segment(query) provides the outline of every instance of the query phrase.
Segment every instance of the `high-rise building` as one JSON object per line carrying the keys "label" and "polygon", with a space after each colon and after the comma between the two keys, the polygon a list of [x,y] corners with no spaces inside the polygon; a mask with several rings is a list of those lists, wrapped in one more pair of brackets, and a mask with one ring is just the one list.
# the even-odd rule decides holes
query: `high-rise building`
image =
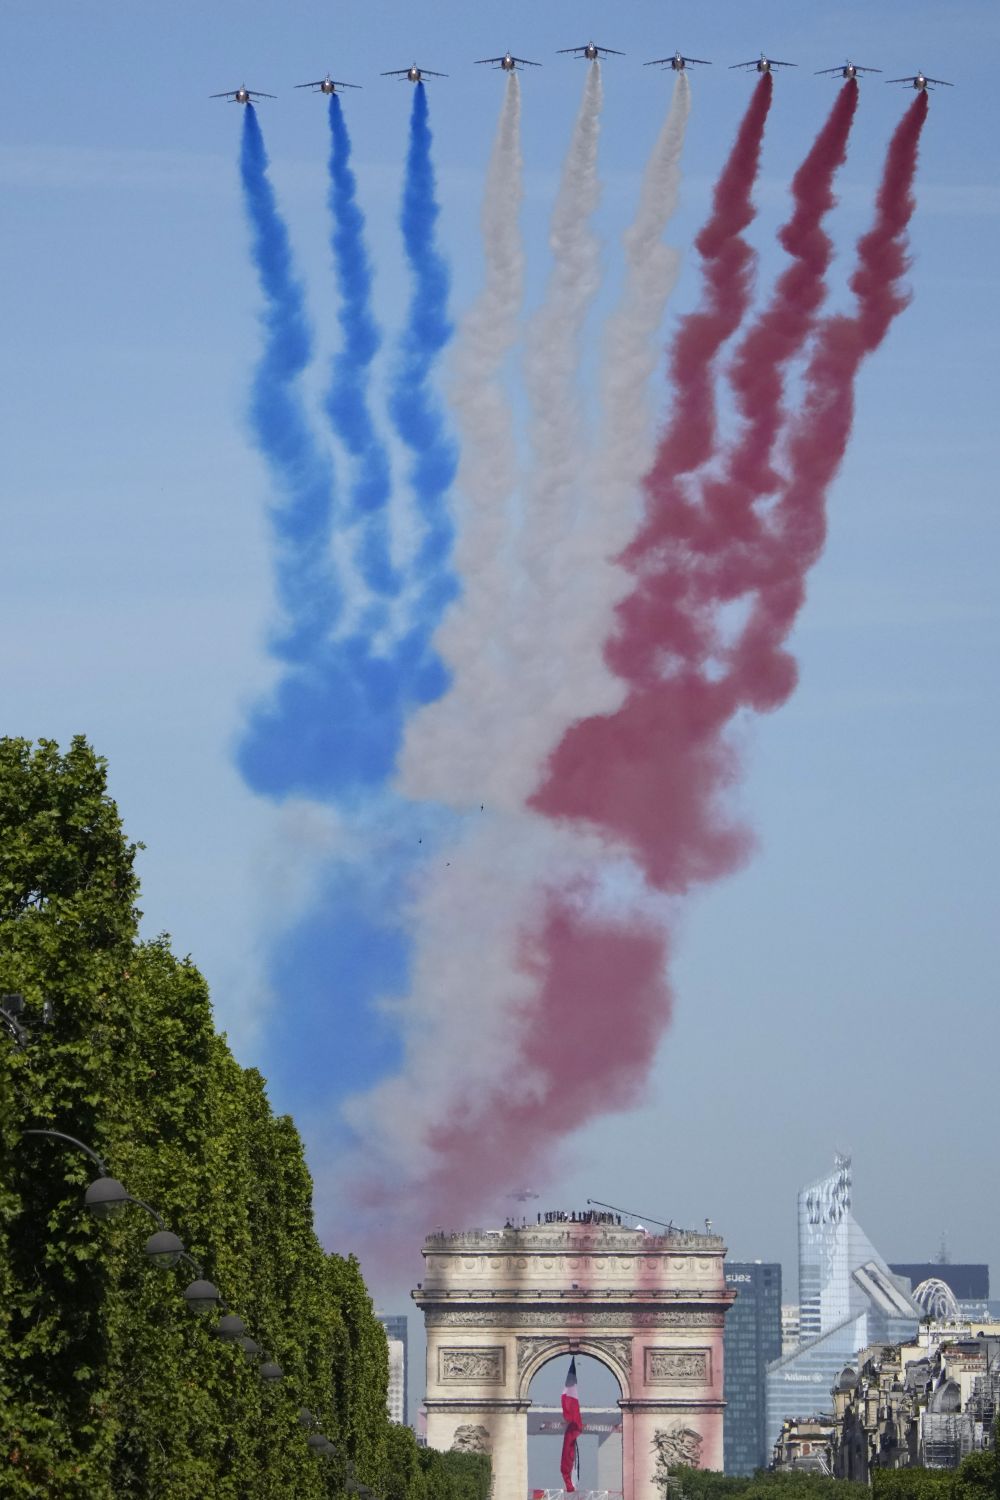
{"label": "high-rise building", "polygon": [[922,1314],[905,1289],[906,1282],[894,1276],[852,1215],[851,1158],[837,1155],[833,1172],[802,1189],[798,1196],[800,1314],[800,1345],[770,1365],[767,1377],[767,1420],[769,1445],[776,1441],[786,1417],[808,1418],[831,1411],[831,1391],[845,1366],[852,1364],[858,1351],[877,1341],[892,1343],[911,1338]]}
{"label": "high-rise building", "polygon": [[377,1318],[385,1329],[389,1348],[389,1382],[387,1400],[387,1407],[390,1420],[401,1425],[406,1425],[408,1408],[407,1316],[376,1313]]}
{"label": "high-rise building", "polygon": [[750,1262],[725,1262],[726,1287],[738,1295],[727,1313],[724,1331],[724,1395],[726,1403],[724,1422],[724,1467],[726,1475],[749,1475],[759,1468],[766,1468],[770,1459],[766,1413],[766,1377],[768,1364],[780,1357],[782,1345],[781,1266],[776,1263]]}
{"label": "high-rise building", "polygon": [[781,1310],[781,1338],[782,1342],[781,1353],[786,1354],[798,1347],[800,1340],[800,1310],[798,1304],[783,1304]]}

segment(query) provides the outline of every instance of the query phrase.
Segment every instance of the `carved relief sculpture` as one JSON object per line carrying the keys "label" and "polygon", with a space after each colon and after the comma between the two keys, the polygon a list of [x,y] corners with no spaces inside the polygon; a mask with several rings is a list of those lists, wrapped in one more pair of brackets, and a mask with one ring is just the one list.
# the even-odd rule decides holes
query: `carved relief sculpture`
{"label": "carved relief sculpture", "polygon": [[491,1451],[489,1430],[484,1426],[476,1424],[461,1424],[456,1429],[451,1447],[452,1451],[475,1453],[487,1453]]}
{"label": "carved relief sculpture", "polygon": [[710,1349],[687,1350],[683,1349],[646,1347],[644,1370],[646,1385],[662,1384],[707,1385],[711,1383],[711,1366]]}
{"label": "carved relief sculpture", "polygon": [[504,1350],[501,1345],[482,1349],[472,1349],[453,1347],[441,1347],[438,1352],[438,1379],[440,1383],[502,1384],[504,1380]]}
{"label": "carved relief sculpture", "polygon": [[669,1491],[669,1480],[672,1470],[680,1466],[699,1468],[703,1438],[697,1431],[676,1422],[670,1429],[655,1429],[652,1447],[655,1458],[655,1467],[651,1478],[665,1497]]}

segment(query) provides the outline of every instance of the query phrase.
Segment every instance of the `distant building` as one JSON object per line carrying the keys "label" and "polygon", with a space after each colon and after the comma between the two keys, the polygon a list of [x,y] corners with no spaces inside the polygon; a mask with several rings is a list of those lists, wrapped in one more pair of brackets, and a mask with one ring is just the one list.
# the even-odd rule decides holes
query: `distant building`
{"label": "distant building", "polygon": [[727,1314],[724,1331],[724,1394],[726,1402],[724,1425],[724,1470],[727,1475],[749,1475],[759,1468],[766,1468],[770,1460],[766,1407],[766,1378],[768,1364],[780,1356],[782,1347],[781,1268],[779,1263],[725,1262],[726,1286],[738,1296]]}
{"label": "distant building", "polygon": [[829,1476],[832,1472],[832,1451],[835,1434],[832,1417],[807,1419],[794,1417],[784,1419],[772,1453],[772,1467],[778,1471],[805,1471]]}
{"label": "distant building", "polygon": [[377,1318],[385,1329],[389,1347],[389,1381],[387,1401],[388,1413],[391,1421],[402,1425],[406,1425],[408,1408],[408,1362],[407,1357],[408,1339],[407,1335],[408,1325],[406,1315],[391,1315],[376,1313]]}
{"label": "distant building", "polygon": [[921,1316],[901,1278],[896,1278],[853,1217],[851,1158],[838,1155],[832,1173],[803,1188],[798,1195],[800,1327],[800,1345],[771,1364],[767,1377],[767,1417],[769,1445],[777,1442],[787,1418],[825,1417],[832,1411],[831,1393],[845,1367],[853,1364],[857,1351],[877,1342],[904,1342],[913,1336]]}
{"label": "distant building", "polygon": [[857,1367],[846,1366],[833,1393],[835,1421],[834,1475],[870,1484],[873,1468],[956,1468],[963,1458],[989,1446],[1000,1399],[1000,1325],[923,1323],[914,1342],[907,1345],[877,1345],[859,1353]]}
{"label": "distant building", "polygon": [[783,1304],[781,1308],[781,1355],[787,1354],[799,1346],[800,1339],[800,1309],[798,1304]]}
{"label": "distant building", "polygon": [[[904,1277],[909,1281],[916,1302],[931,1316],[956,1316],[964,1319],[981,1320],[990,1317],[989,1265],[972,1263],[960,1264],[937,1260],[925,1263],[892,1264],[890,1268],[894,1274]],[[942,1286],[951,1292],[956,1307],[945,1312],[940,1290]],[[921,1296],[921,1288],[927,1288],[926,1292]]]}

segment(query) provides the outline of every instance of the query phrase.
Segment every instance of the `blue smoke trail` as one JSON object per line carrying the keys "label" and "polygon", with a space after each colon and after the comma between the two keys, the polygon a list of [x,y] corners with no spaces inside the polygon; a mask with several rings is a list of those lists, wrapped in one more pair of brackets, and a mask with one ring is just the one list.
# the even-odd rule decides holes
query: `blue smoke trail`
{"label": "blue smoke trail", "polygon": [[266,302],[263,314],[264,346],[252,388],[250,419],[255,440],[277,480],[285,502],[270,509],[277,543],[277,589],[286,620],[271,644],[275,655],[291,663],[308,660],[341,613],[342,598],[328,549],[333,512],[334,474],[328,458],[314,441],[296,384],[310,360],[312,348],[302,289],[295,276],[289,239],[268,175],[268,160],[255,110],[251,104],[244,111],[240,166],[245,208],[250,225],[252,257]]}
{"label": "blue smoke trail", "polygon": [[[400,437],[415,455],[409,476],[425,530],[413,571],[420,590],[416,624],[418,633],[433,631],[444,608],[457,594],[457,584],[448,566],[455,531],[446,500],[457,469],[457,456],[428,383],[435,363],[454,332],[446,311],[450,284],[449,269],[436,247],[435,230],[439,212],[431,153],[432,142],[425,86],[415,84],[401,221],[404,244],[413,279],[410,308],[390,395],[390,411]],[[437,693],[443,692],[448,681],[441,667]]]}
{"label": "blue smoke trail", "polygon": [[[416,86],[401,223],[415,285],[389,400],[397,431],[416,456],[410,476],[424,530],[416,555],[408,564],[407,588],[415,596],[402,637],[376,649],[368,633],[331,639],[343,601],[329,589],[307,611],[312,628],[293,658],[294,669],[279,682],[269,703],[254,715],[239,751],[240,771],[256,791],[279,798],[295,793],[350,805],[358,795],[384,788],[394,773],[405,720],[414,707],[433,701],[447,689],[448,675],[429,643],[444,607],[455,595],[456,585],[448,564],[454,532],[446,501],[457,459],[429,385],[434,364],[452,332],[447,315],[449,272],[435,245],[434,230],[438,215],[425,92]],[[246,129],[244,155],[256,168],[247,197],[255,238],[255,261],[271,306],[267,322],[269,336],[255,387],[255,423],[268,419],[274,436],[266,452],[281,451],[288,472],[300,478],[322,472],[326,479],[325,506],[308,533],[309,552],[281,587],[290,609],[311,599],[315,589],[307,570],[328,575],[332,475],[328,462],[320,463],[297,402],[274,402],[273,347],[295,349],[294,374],[298,375],[310,352],[299,290],[291,274],[287,234],[274,206],[259,129],[254,117]],[[344,302],[346,360],[354,349],[366,361],[377,333],[366,304],[369,273],[358,221],[343,232],[362,255],[351,260]],[[362,425],[352,427],[353,439],[361,441],[368,420],[366,403],[339,402],[337,408]],[[377,525],[370,532],[369,560],[388,559]],[[370,516],[380,503],[378,487],[361,492]],[[334,141],[338,172],[347,165]],[[360,482],[372,450],[363,450]],[[343,186],[353,200],[353,172]],[[382,460],[375,456],[372,471],[378,477]],[[284,275],[264,275],[273,263]],[[337,370],[334,393],[345,383]],[[301,585],[306,600],[294,595]]]}
{"label": "blue smoke trail", "polygon": [[339,318],[344,343],[334,362],[326,409],[335,430],[357,466],[351,492],[352,517],[366,520],[357,555],[366,582],[376,594],[397,594],[401,581],[390,560],[386,509],[392,492],[388,449],[376,432],[367,399],[370,368],[382,341],[372,310],[372,272],[365,242],[365,219],[356,197],[356,179],[351,164],[351,142],[339,97],[334,92],[328,101],[331,138],[329,203],[333,222],[331,246],[341,294]]}
{"label": "blue smoke trail", "polygon": [[[281,603],[303,626],[281,655],[288,665],[268,703],[252,714],[237,755],[244,778],[255,791],[279,800],[298,794],[341,809],[358,848],[371,828],[379,853],[337,856],[315,879],[310,908],[271,950],[268,978],[297,1018],[273,1035],[268,1064],[276,1085],[296,1106],[367,1086],[399,1065],[398,1031],[377,1007],[385,995],[405,992],[410,956],[410,940],[399,918],[414,871],[432,852],[451,817],[438,808],[409,805],[390,790],[406,718],[415,707],[441,695],[449,679],[430,643],[442,610],[456,591],[449,567],[453,531],[446,500],[457,462],[429,386],[434,364],[452,332],[447,316],[449,272],[434,243],[437,208],[424,90],[416,88],[401,223],[415,286],[389,396],[396,431],[415,456],[410,477],[422,526],[420,541],[401,578],[394,576],[389,553],[390,462],[367,407],[367,381],[380,341],[371,308],[371,274],[340,100],[331,99],[330,201],[334,216],[332,247],[341,288],[342,350],[335,361],[326,408],[335,431],[356,463],[349,506],[336,507],[331,461],[319,453],[293,386],[309,359],[310,343],[300,289],[292,272],[290,246],[267,176],[267,161],[255,115],[248,108],[241,163],[255,262],[267,305],[264,347],[254,384],[252,415],[255,436],[290,500],[275,516]],[[330,528],[361,523],[360,572],[388,613],[393,593],[402,593],[403,633],[338,632],[344,603],[330,561]]]}

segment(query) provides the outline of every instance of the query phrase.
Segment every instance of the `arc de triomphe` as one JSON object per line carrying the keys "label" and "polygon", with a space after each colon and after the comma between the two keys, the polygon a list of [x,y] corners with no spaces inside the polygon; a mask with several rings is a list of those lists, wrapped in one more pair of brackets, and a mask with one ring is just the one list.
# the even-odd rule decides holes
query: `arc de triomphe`
{"label": "arc de triomphe", "polygon": [[463,1447],[492,1452],[494,1473],[493,1500],[527,1500],[527,1416],[531,1378],[549,1359],[574,1353],[591,1355],[609,1367],[621,1387],[624,1500],[658,1500],[663,1469],[678,1463],[723,1469],[723,1324],[734,1295],[724,1282],[724,1244],[719,1236],[680,1231],[657,1235],[620,1225],[611,1215],[584,1214],[574,1217],[547,1214],[542,1224],[429,1236],[423,1245],[424,1280],[412,1295],[425,1316],[427,1339],[427,1442],[436,1449]]}

